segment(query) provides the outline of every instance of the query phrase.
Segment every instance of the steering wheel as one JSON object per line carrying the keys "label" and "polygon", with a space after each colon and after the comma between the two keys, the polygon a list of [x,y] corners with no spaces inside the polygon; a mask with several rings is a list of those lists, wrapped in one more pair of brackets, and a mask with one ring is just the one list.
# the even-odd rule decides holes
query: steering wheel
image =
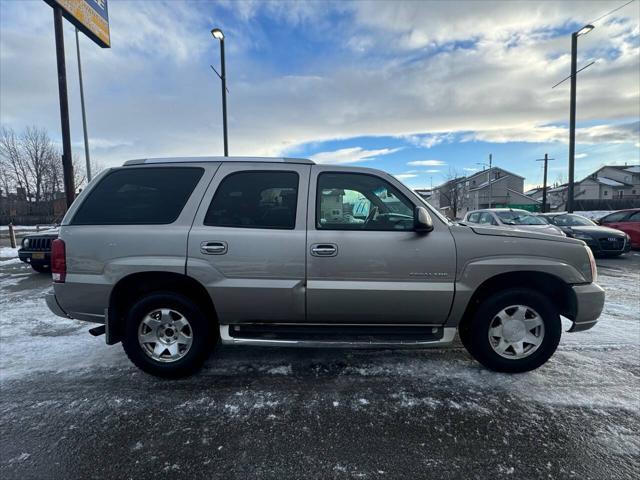
{"label": "steering wheel", "polygon": [[364,222],[364,227],[366,228],[368,224],[372,221],[377,214],[378,212],[378,207],[376,206],[372,206]]}

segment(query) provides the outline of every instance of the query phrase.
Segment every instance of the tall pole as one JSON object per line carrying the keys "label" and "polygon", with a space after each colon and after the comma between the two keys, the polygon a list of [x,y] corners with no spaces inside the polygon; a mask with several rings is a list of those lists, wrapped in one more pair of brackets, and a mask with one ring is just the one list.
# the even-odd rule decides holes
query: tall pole
{"label": "tall pole", "polygon": [[225,54],[224,45],[224,38],[221,38],[220,41],[221,63],[221,74],[222,96],[223,122],[224,153],[224,157],[228,157],[228,140],[227,119],[226,82]]}
{"label": "tall pole", "polygon": [[76,28],[75,30],[77,53],[79,80],[80,93],[82,117],[83,126],[84,142],[86,166],[87,182],[90,182],[92,177],[91,170],[89,148],[86,118],[83,85],[79,40],[78,29]]}
{"label": "tall pole", "polygon": [[546,213],[547,197],[547,181],[548,165],[548,161],[555,159],[551,158],[548,158],[548,154],[545,153],[544,159],[538,159],[535,161],[543,161],[544,163],[543,184],[542,207],[542,213]]}
{"label": "tall pole", "polygon": [[572,214],[574,206],[574,176],[575,154],[575,134],[576,112],[576,83],[577,77],[576,73],[577,65],[577,46],[578,32],[572,33],[571,48],[571,58],[570,101],[570,114],[569,137],[569,156],[568,179],[568,186],[567,211]]}
{"label": "tall pole", "polygon": [[57,63],[60,109],[63,152],[62,158],[63,170],[64,184],[67,207],[70,207],[74,199],[75,190],[70,135],[69,115],[65,60],[62,15],[60,7],[53,7]]}
{"label": "tall pole", "polygon": [[492,173],[492,154],[489,154],[489,208],[492,208],[492,177],[491,179]]}

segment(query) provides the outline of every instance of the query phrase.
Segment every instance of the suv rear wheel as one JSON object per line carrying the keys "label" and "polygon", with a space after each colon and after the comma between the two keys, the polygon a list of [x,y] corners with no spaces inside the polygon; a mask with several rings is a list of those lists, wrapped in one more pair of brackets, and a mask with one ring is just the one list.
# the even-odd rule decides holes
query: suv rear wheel
{"label": "suv rear wheel", "polygon": [[556,307],[546,297],[534,290],[526,289],[510,289],[491,296],[480,304],[465,332],[463,343],[471,355],[486,367],[496,371],[514,373],[530,371],[544,364],[555,352],[561,336],[561,320]]}
{"label": "suv rear wheel", "polygon": [[212,346],[214,337],[212,323],[198,305],[186,296],[168,292],[159,292],[146,295],[134,304],[127,313],[123,347],[130,360],[143,371],[160,377],[173,378],[188,376],[196,372],[207,358]]}

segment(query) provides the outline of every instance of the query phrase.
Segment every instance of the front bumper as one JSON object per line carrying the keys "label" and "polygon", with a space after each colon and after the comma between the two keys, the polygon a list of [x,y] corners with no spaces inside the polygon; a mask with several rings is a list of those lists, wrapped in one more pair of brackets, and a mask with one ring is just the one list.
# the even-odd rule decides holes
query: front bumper
{"label": "front bumper", "polygon": [[28,264],[45,265],[50,265],[51,254],[50,251],[34,251],[19,249],[18,252],[19,259],[23,262]]}
{"label": "front bumper", "polygon": [[572,326],[568,332],[575,332],[587,330],[595,326],[604,306],[605,296],[604,290],[597,284],[593,283],[589,284],[571,286],[575,295],[575,315]]}
{"label": "front bumper", "polygon": [[45,298],[46,299],[46,303],[51,312],[58,316],[65,318],[71,318],[62,308],[57,301],[54,293],[48,293]]}

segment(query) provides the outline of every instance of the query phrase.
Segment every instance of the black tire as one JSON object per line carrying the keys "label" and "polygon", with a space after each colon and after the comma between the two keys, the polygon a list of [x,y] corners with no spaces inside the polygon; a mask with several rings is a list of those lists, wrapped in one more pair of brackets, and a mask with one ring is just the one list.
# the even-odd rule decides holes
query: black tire
{"label": "black tire", "polygon": [[36,272],[45,274],[46,273],[51,273],[51,269],[50,265],[35,264],[31,264],[32,269]]}
{"label": "black tire", "polygon": [[[177,378],[189,376],[197,372],[206,360],[215,342],[214,327],[214,319],[208,317],[199,306],[186,296],[169,292],[157,292],[146,295],[132,305],[126,315],[125,333],[122,342],[124,350],[131,361],[142,370],[152,375],[165,378]],[[143,319],[152,311],[161,308],[166,308],[178,311],[188,320],[191,329],[192,341],[190,348],[182,358],[166,363],[151,358],[143,349],[138,340],[138,330]]]}
{"label": "black tire", "polygon": [[[460,334],[463,344],[474,358],[487,368],[498,372],[519,373],[533,370],[541,366],[553,355],[560,341],[562,326],[558,310],[549,299],[537,291],[524,288],[514,288],[497,293],[483,301],[478,307],[470,323],[462,328],[467,328],[466,333]],[[489,340],[489,329],[493,320],[500,311],[512,305],[523,305],[535,310],[541,318],[544,326],[544,336],[539,347],[528,356],[517,359],[506,358],[498,354],[492,347]]]}

